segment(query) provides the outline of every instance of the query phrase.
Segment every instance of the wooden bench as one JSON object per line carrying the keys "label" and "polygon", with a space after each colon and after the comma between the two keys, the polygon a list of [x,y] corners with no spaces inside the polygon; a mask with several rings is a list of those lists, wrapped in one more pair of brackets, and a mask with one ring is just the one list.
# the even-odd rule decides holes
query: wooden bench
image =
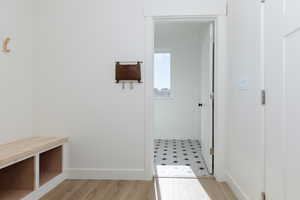
{"label": "wooden bench", "polygon": [[3,200],[37,199],[56,185],[63,180],[63,145],[68,141],[68,137],[32,137],[0,145],[0,199]]}

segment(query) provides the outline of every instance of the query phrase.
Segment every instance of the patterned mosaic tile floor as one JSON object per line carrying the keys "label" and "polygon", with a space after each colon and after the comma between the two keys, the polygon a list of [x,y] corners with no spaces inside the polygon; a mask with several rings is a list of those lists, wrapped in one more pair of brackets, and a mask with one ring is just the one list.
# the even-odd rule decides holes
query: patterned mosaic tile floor
{"label": "patterned mosaic tile floor", "polygon": [[166,140],[158,139],[154,141],[154,163],[155,169],[154,169],[156,177],[173,177],[192,178],[204,176],[210,176],[208,171],[201,152],[201,146],[199,140]]}

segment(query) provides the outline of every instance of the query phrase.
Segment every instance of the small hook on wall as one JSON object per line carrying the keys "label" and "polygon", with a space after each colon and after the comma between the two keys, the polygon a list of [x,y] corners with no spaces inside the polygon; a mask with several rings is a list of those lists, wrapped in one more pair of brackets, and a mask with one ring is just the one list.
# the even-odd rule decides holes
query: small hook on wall
{"label": "small hook on wall", "polygon": [[9,49],[8,45],[11,40],[12,39],[8,37],[4,39],[2,47],[4,49],[2,50],[4,53],[8,53],[11,52],[11,49]]}

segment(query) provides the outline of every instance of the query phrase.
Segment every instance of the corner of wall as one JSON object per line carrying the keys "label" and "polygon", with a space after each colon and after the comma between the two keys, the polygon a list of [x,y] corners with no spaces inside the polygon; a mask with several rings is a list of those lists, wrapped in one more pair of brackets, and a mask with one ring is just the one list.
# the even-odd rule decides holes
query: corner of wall
{"label": "corner of wall", "polygon": [[250,200],[249,196],[244,192],[242,188],[233,177],[228,170],[226,173],[225,171],[225,181],[230,187],[236,196],[239,200]]}

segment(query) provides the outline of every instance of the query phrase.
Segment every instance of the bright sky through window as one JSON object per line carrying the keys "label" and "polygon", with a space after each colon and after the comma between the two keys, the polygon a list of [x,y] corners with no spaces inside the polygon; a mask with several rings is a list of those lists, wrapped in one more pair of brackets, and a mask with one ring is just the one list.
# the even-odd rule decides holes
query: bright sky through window
{"label": "bright sky through window", "polygon": [[155,53],[154,58],[154,85],[155,95],[158,96],[170,96],[171,82],[171,57],[170,53]]}
{"label": "bright sky through window", "polygon": [[171,73],[170,66],[171,62],[170,64],[171,57],[170,53],[156,53],[154,57],[154,79],[155,77],[154,83],[154,87],[158,89],[162,89],[167,88],[165,89],[170,89],[171,80],[170,73]]}

